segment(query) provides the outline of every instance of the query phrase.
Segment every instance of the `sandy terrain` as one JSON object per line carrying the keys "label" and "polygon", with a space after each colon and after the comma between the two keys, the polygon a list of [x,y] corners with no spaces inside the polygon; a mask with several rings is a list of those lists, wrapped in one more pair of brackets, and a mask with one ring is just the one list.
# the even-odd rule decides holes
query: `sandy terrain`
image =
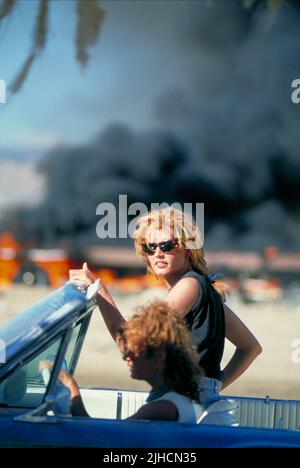
{"label": "sandy terrain", "polygon": [[[269,395],[276,398],[300,398],[300,362],[292,363],[292,354],[300,359],[300,313],[294,311],[285,304],[267,304],[245,305],[232,298],[228,303],[233,308],[259,339],[263,347],[263,353],[246,373],[235,383],[230,386],[223,394],[261,396]],[[81,385],[147,389],[147,385],[140,381],[134,381],[129,377],[127,368],[106,329],[97,309],[94,314],[76,374],[78,380]],[[49,293],[50,289],[40,288],[15,287],[0,293],[0,323],[2,323]],[[164,297],[164,290],[147,290],[139,294],[121,295],[114,295],[115,299],[120,309],[125,315],[129,315],[135,306],[144,303],[152,297]],[[233,349],[231,344],[226,344],[223,364],[227,362]],[[293,347],[294,340],[298,340],[297,347]]]}

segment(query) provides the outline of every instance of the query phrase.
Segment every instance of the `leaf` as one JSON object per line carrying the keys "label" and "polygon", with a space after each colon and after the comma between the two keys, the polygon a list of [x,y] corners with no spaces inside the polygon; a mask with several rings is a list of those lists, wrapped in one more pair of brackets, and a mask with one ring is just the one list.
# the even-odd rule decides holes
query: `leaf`
{"label": "leaf", "polygon": [[101,26],[104,20],[106,13],[100,6],[98,0],[77,0],[77,20],[76,43],[76,58],[80,64],[85,67],[89,59],[89,55],[87,52],[87,48],[95,44],[99,35]]}
{"label": "leaf", "polygon": [[24,82],[32,66],[34,61],[40,52],[44,47],[46,43],[47,36],[48,8],[48,0],[40,0],[39,7],[34,29],[33,42],[32,49],[29,55],[25,61],[20,71],[12,83],[9,87],[9,89],[12,93],[16,93],[20,89]]}
{"label": "leaf", "polygon": [[0,21],[11,13],[16,4],[16,0],[3,0],[1,5],[0,6]]}
{"label": "leaf", "polygon": [[48,17],[48,0],[40,0],[39,8],[37,17],[35,25],[34,36],[34,43],[33,47],[35,51],[43,49],[46,43],[47,34],[48,28],[47,29]]}
{"label": "leaf", "polygon": [[21,87],[25,79],[26,78],[35,58],[35,54],[31,53],[27,58],[25,62],[17,76],[14,80],[9,87],[9,89],[12,93],[16,93]]}

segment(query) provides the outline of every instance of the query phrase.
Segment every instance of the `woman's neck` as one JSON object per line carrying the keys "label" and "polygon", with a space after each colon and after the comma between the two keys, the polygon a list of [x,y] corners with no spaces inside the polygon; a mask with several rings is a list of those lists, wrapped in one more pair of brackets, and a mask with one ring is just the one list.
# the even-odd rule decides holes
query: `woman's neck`
{"label": "woman's neck", "polygon": [[165,379],[164,378],[164,373],[162,372],[157,372],[147,379],[147,381],[150,385],[152,388],[152,390],[156,390],[161,388],[164,384]]}

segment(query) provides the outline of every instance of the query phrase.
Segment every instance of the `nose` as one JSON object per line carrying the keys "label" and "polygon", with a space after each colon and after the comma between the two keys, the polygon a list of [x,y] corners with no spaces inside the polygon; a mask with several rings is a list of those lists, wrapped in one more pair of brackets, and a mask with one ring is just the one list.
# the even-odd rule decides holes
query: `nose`
{"label": "nose", "polygon": [[157,246],[154,252],[154,256],[156,257],[159,256],[159,257],[164,255],[164,254],[160,248],[161,247]]}
{"label": "nose", "polygon": [[127,360],[133,361],[134,359],[134,353],[131,351],[129,351],[124,354],[123,355],[122,359],[125,361],[129,361]]}

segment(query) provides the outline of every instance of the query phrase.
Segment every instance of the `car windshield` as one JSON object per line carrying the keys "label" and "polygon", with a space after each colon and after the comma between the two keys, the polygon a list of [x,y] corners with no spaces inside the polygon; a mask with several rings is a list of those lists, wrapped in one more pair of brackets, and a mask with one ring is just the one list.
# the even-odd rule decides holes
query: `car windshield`
{"label": "car windshield", "polygon": [[28,348],[48,332],[48,330],[55,327],[65,317],[77,311],[82,307],[87,304],[85,294],[68,282],[64,287],[54,292],[44,300],[26,310],[24,312],[0,327],[1,356],[0,363],[0,371],[2,366],[16,355],[22,352],[23,348]]}
{"label": "car windshield", "polygon": [[[30,408],[38,406],[42,403],[52,371],[51,369],[41,372],[41,365],[42,361],[54,362],[58,354],[62,340],[63,334],[61,334],[45,346],[31,359],[25,365],[18,369],[0,383],[0,406],[11,406],[26,407]],[[80,323],[74,328],[65,356],[62,367],[67,371],[70,371],[78,337],[82,325]]]}

